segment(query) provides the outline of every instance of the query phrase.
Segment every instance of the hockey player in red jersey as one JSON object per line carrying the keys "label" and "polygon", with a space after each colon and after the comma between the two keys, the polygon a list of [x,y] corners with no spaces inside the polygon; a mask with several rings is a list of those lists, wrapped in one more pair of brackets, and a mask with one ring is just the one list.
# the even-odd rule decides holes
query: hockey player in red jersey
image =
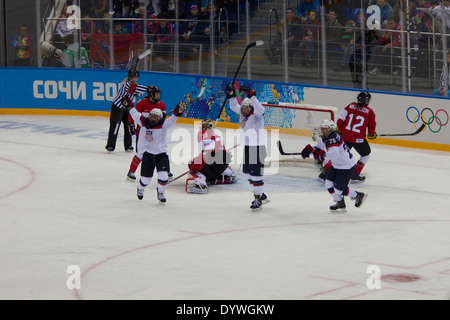
{"label": "hockey player in red jersey", "polygon": [[368,195],[355,190],[349,186],[349,182],[355,170],[355,164],[352,154],[343,139],[342,132],[336,129],[335,123],[331,120],[326,119],[320,124],[321,140],[313,147],[310,146],[312,150],[308,155],[312,152],[317,160],[324,161],[325,157],[331,161],[331,166],[326,176],[325,182],[325,186],[336,203],[330,207],[330,212],[346,212],[346,205],[344,200],[344,196],[349,196],[355,203],[355,207],[361,207]]}
{"label": "hockey player in red jersey", "polygon": [[341,111],[338,117],[337,123],[337,127],[343,134],[343,140],[350,149],[354,148],[359,153],[360,157],[356,165],[355,173],[352,177],[352,180],[360,181],[364,181],[365,177],[361,175],[362,170],[370,158],[371,150],[370,146],[366,138],[370,139],[374,139],[377,137],[376,130],[375,112],[368,106],[371,99],[370,93],[366,91],[361,91],[357,97],[357,102],[352,102]]}
{"label": "hockey player in red jersey", "polygon": [[215,184],[230,184],[235,182],[235,175],[233,171],[229,166],[231,159],[231,154],[227,152],[220,136],[212,130],[213,123],[211,119],[202,120],[202,130],[198,132],[199,151],[201,150],[200,154],[190,162],[188,166],[190,170],[185,189],[189,193],[205,194],[208,193],[208,185]]}
{"label": "hockey player in red jersey", "polygon": [[[166,117],[166,107],[164,103],[160,100],[161,90],[157,87],[152,85],[147,87],[147,96],[139,101],[136,105],[135,109],[144,116],[148,117],[152,109],[159,109],[163,112],[163,116]],[[131,162],[128,174],[127,175],[127,179],[131,181],[135,181],[136,179],[135,173],[138,167],[142,160],[142,156],[144,151],[138,148],[138,143],[140,126],[138,125],[135,129],[135,125],[132,117],[129,114],[129,123],[131,128],[134,129],[136,136],[136,153]],[[170,169],[169,171],[169,177],[170,175]]]}
{"label": "hockey player in red jersey", "polygon": [[143,115],[134,108],[130,109],[130,114],[136,124],[140,126],[138,144],[138,148],[143,152],[141,170],[141,177],[138,183],[137,190],[137,196],[139,200],[143,200],[144,190],[151,181],[156,168],[158,178],[157,191],[157,198],[160,204],[165,205],[166,199],[164,194],[168,182],[169,162],[169,158],[167,152],[167,143],[166,141],[167,131],[175,126],[177,119],[187,108],[186,103],[180,102],[176,107],[171,117],[166,120],[161,109],[155,108],[151,110],[148,116]]}

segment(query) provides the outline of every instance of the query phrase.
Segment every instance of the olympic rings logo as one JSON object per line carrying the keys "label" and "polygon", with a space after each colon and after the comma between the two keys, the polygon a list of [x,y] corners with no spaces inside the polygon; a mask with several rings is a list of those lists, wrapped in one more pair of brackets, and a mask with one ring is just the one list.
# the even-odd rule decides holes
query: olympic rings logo
{"label": "olympic rings logo", "polygon": [[[434,133],[439,132],[442,128],[442,127],[447,125],[449,121],[449,115],[444,109],[440,109],[435,113],[429,108],[423,108],[420,113],[416,107],[412,106],[407,109],[406,113],[406,117],[409,122],[414,124],[414,128],[418,129],[417,122],[421,119],[424,124],[428,126],[429,130]],[[410,109],[418,113],[411,121],[410,115]],[[439,112],[443,112],[441,116],[446,116],[446,120],[444,124],[441,119],[438,117]],[[436,123],[438,127],[437,129],[433,129],[431,125],[434,123]]]}

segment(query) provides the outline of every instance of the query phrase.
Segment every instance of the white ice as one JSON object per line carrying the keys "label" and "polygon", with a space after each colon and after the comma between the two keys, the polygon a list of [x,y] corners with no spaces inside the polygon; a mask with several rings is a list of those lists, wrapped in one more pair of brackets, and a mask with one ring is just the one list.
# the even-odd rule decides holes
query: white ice
{"label": "white ice", "polygon": [[[167,186],[167,206],[160,206],[156,200],[154,179],[147,188],[142,202],[136,198],[136,184],[125,179],[133,153],[124,153],[121,133],[114,153],[106,153],[105,148],[109,119],[100,117],[0,115],[0,299],[195,299],[291,300],[316,299],[450,299],[450,220],[449,207],[450,155],[445,152],[394,147],[372,144],[372,158],[364,170],[368,181],[351,186],[369,195],[362,208],[355,208],[351,200],[347,199],[347,214],[330,214],[328,208],[333,202],[323,185],[315,180],[319,172],[312,164],[280,168],[278,175],[265,177],[265,191],[271,201],[258,213],[252,213],[249,207],[253,198],[250,185],[242,178],[233,186],[211,186],[208,195],[186,194],[184,177]],[[69,266],[77,266],[81,272],[80,289],[73,288],[75,273],[67,272]],[[175,177],[187,170],[186,164],[171,165]],[[178,128],[192,130],[192,126],[179,124]],[[241,167],[236,164],[232,166],[238,173]],[[169,143],[169,150],[177,144]],[[305,143],[299,140],[299,149]]]}

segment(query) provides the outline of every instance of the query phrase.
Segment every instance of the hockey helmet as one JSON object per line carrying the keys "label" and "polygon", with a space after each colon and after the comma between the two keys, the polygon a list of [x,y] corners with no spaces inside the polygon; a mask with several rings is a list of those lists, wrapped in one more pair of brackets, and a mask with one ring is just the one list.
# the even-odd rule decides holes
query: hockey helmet
{"label": "hockey helmet", "polygon": [[139,77],[140,76],[138,70],[129,70],[128,73],[128,79],[131,79],[135,77]]}
{"label": "hockey helmet", "polygon": [[357,99],[358,104],[365,106],[369,105],[371,98],[371,97],[370,93],[366,91],[363,91],[358,94]]}
{"label": "hockey helmet", "polygon": [[[148,117],[150,122],[153,124],[155,124],[159,122],[162,118],[163,117],[163,113],[161,109],[156,108],[151,110]],[[153,120],[152,122],[152,119],[155,119],[151,116],[156,116],[157,118],[157,120]]]}
{"label": "hockey helmet", "polygon": [[241,106],[241,113],[245,116],[246,116],[250,115],[253,111],[254,109],[251,100],[248,98],[246,98],[242,101]]}
{"label": "hockey helmet", "polygon": [[[329,134],[336,130],[336,126],[334,122],[334,121],[328,119],[324,119],[320,125],[319,128],[321,132],[320,136],[322,137],[328,137]],[[324,130],[322,129],[327,129],[327,134],[324,136]]]}
{"label": "hockey helmet", "polygon": [[161,95],[161,90],[157,87],[152,85],[147,87],[147,93],[148,97],[154,100],[154,104],[155,103],[160,100],[158,99],[160,98],[156,98],[156,93],[160,93]]}
{"label": "hockey helmet", "polygon": [[212,120],[210,119],[206,119],[202,121],[202,130],[210,130],[212,128],[213,124]]}

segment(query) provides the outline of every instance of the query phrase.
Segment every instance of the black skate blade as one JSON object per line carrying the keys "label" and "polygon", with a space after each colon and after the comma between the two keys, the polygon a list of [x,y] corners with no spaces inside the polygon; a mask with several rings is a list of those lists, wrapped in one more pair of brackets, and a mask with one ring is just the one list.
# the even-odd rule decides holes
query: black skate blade
{"label": "black skate blade", "polygon": [[251,208],[251,211],[254,212],[258,212],[262,210],[262,206],[261,206],[257,208]]}

